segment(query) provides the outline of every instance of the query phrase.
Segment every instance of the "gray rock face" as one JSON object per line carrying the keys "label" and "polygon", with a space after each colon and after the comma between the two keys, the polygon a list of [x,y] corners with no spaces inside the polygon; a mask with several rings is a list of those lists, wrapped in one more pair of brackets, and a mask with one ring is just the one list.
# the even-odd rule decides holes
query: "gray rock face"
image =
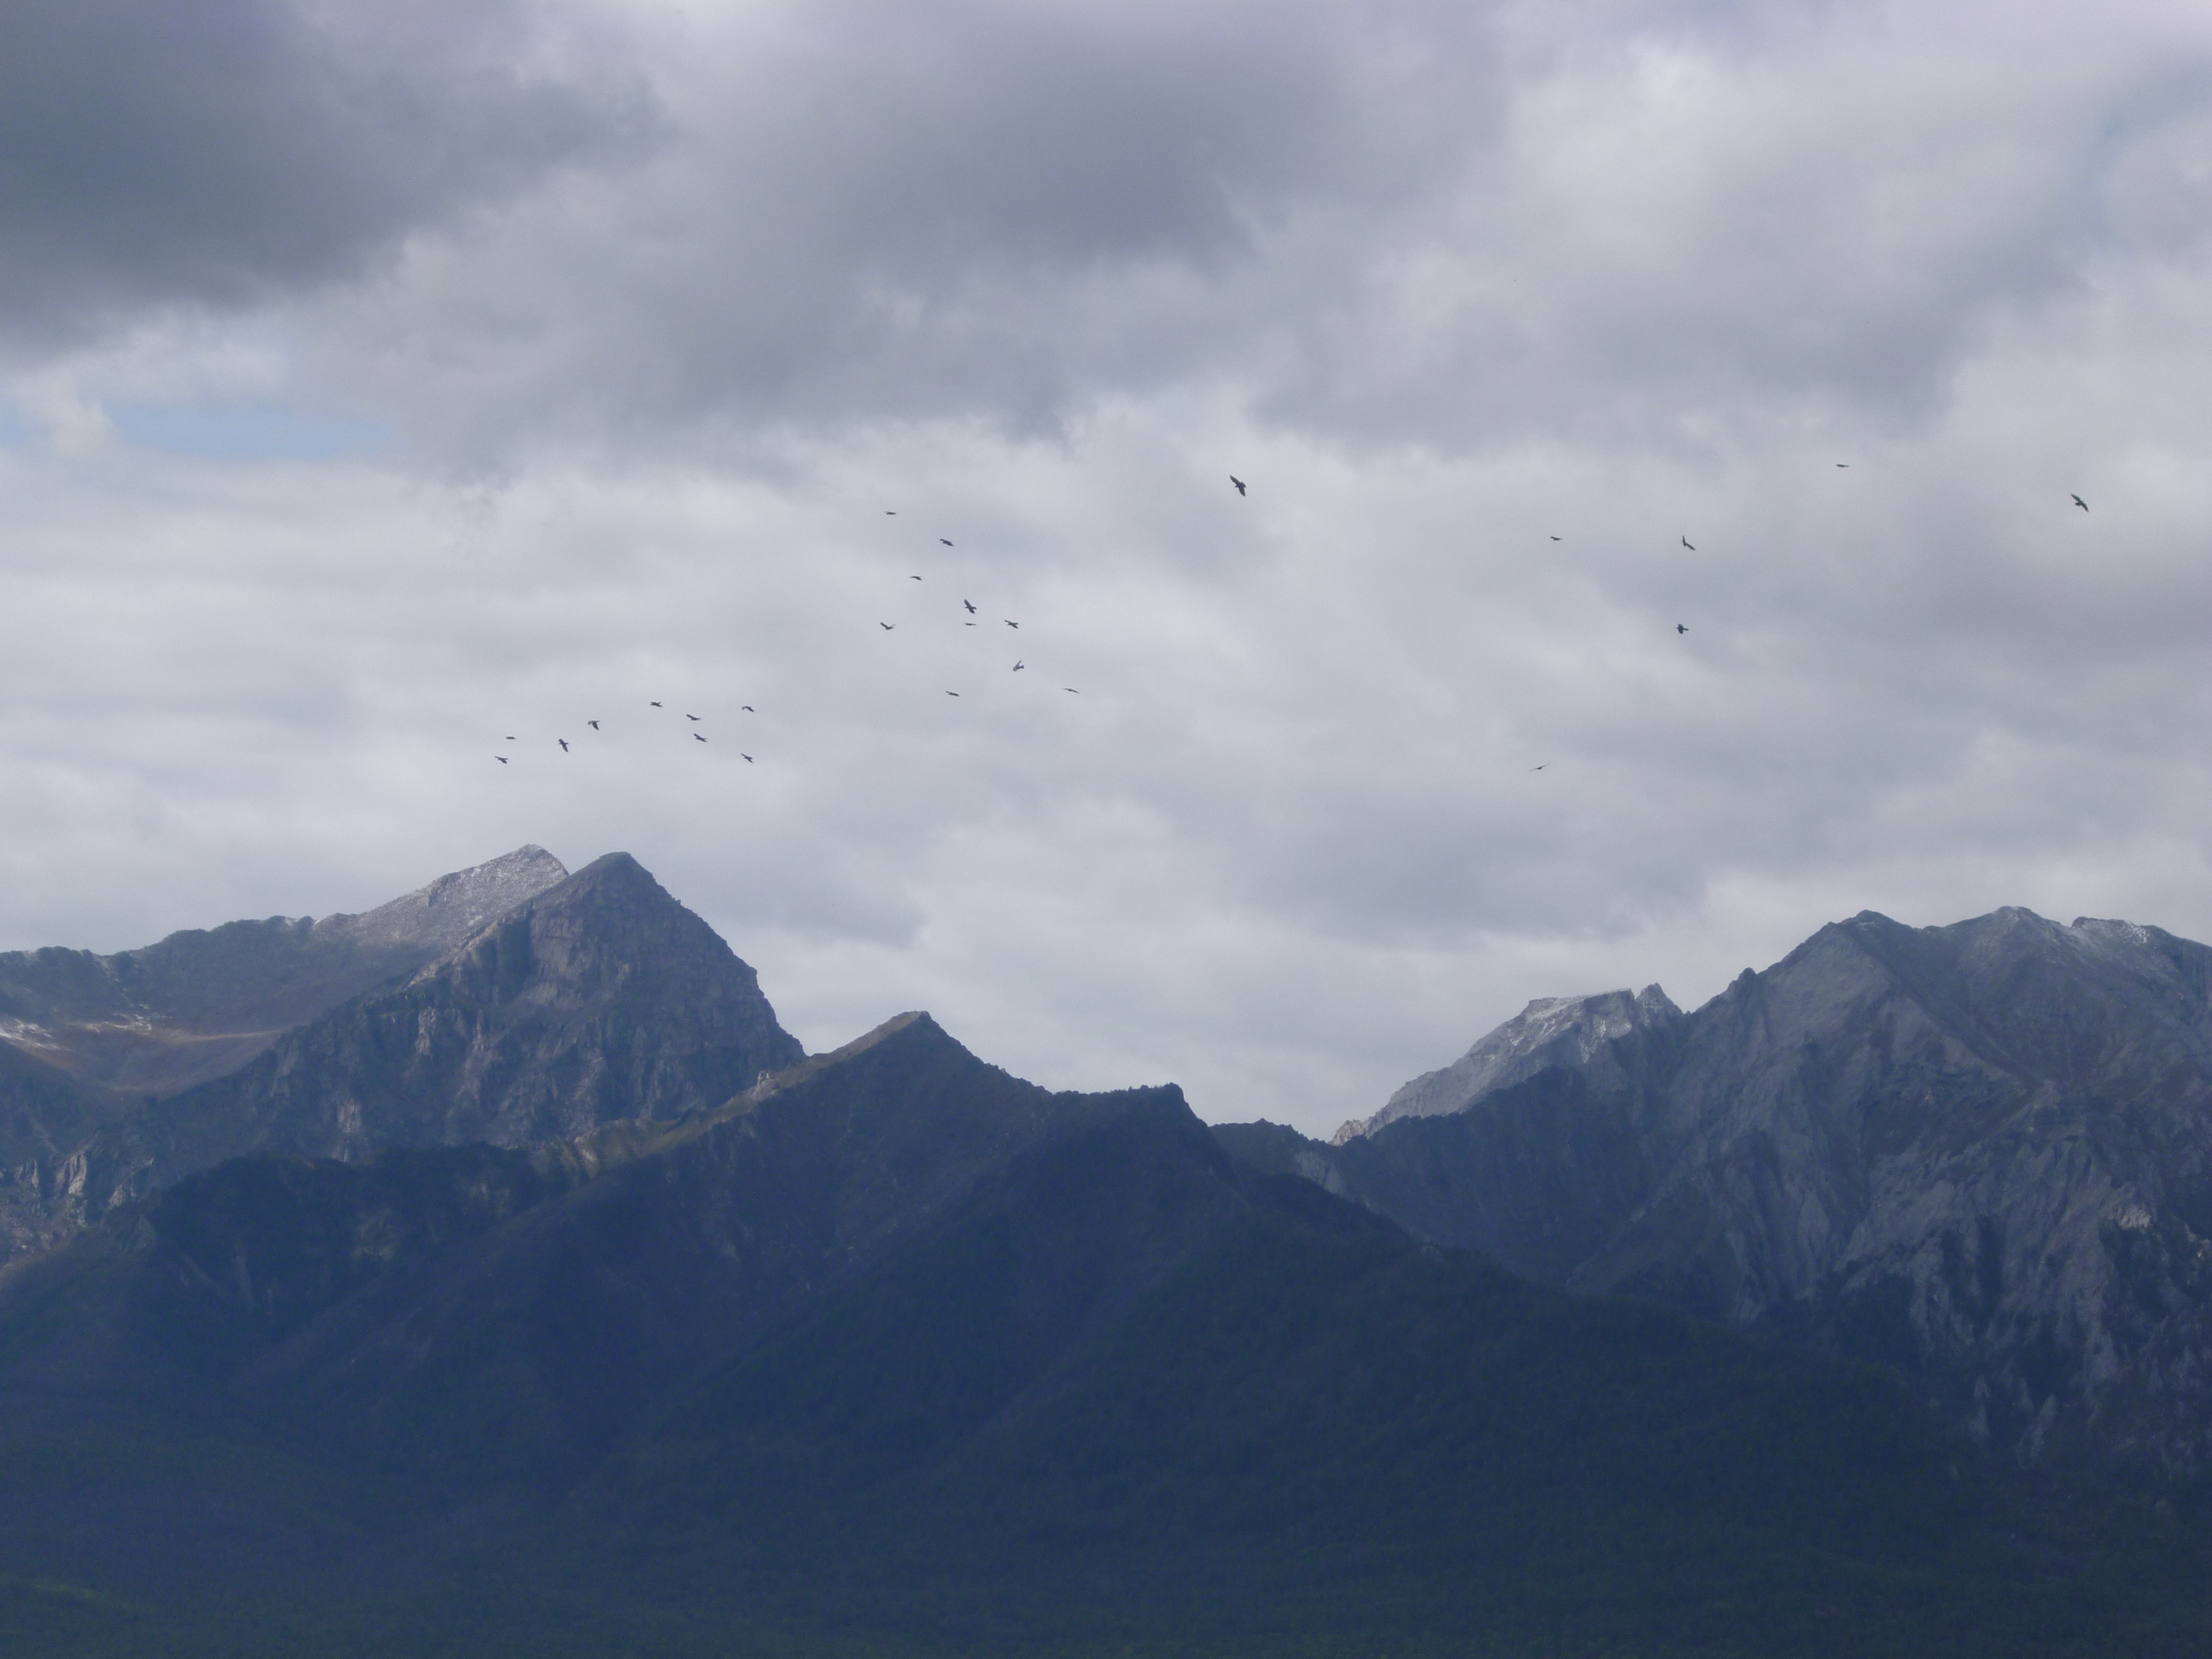
{"label": "gray rock face", "polygon": [[1400,1088],[1373,1117],[1346,1122],[1333,1139],[1337,1146],[1403,1117],[1441,1115],[1464,1110],[1483,1096],[1553,1067],[1607,1068],[1613,1042],[1651,1025],[1668,1025],[1682,1016],[1659,986],[1651,985],[1634,996],[1623,990],[1580,997],[1534,1000],[1522,1013],[1491,1032],[1452,1066],[1422,1075]]}
{"label": "gray rock face", "polygon": [[[611,854],[571,877],[540,849],[526,848],[359,916],[186,935],[128,958],[79,958],[18,979],[46,994],[47,1030],[88,1029],[100,987],[126,985],[132,1009],[160,1008],[173,1021],[293,1020],[240,1045],[230,1069],[161,1097],[120,1099],[28,1048],[0,1051],[1,1134],[9,1137],[0,1202],[0,1255],[46,1247],[120,1202],[228,1158],[261,1150],[351,1158],[383,1146],[432,1146],[483,1141],[507,1146],[574,1136],[616,1119],[659,1121],[719,1104],[804,1054],[777,1024],[751,969],[626,854]],[[51,990],[60,980],[81,988],[72,1003]],[[134,958],[158,954],[159,975]]]}
{"label": "gray rock face", "polygon": [[526,846],[498,860],[457,872],[364,915],[233,922],[210,930],[187,930],[141,949],[107,956],[58,948],[0,954],[0,1042],[64,1075],[94,1097],[131,1101],[164,1097],[242,1066],[283,1034],[374,987],[411,973],[508,909],[564,879],[569,872],[540,847]]}
{"label": "gray rock face", "polygon": [[1410,1084],[1368,1126],[1297,1151],[1326,1162],[1325,1182],[1435,1240],[1477,1247],[1539,1279],[1587,1291],[1631,1293],[1903,1368],[1980,1434],[2033,1458],[2078,1445],[2188,1468],[2212,1453],[2212,951],[2151,927],[2084,919],[2067,927],[2011,908],[1948,927],[1911,929],[1871,912],[1826,928],[1765,973],[1749,973],[1687,1017],[1650,992],[1535,1005],[1450,1068]]}

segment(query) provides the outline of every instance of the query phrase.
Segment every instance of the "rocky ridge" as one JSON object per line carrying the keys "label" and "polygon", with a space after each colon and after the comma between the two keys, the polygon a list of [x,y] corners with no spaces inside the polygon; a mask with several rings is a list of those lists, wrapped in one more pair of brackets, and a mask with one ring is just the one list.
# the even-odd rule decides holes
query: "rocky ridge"
{"label": "rocky ridge", "polygon": [[1326,1146],[1267,1125],[1219,1131],[1239,1157],[1319,1180],[1435,1240],[1480,1248],[1532,1278],[1583,1291],[1634,1295],[1904,1370],[1978,1436],[2035,1460],[2085,1449],[2186,1471],[2212,1451],[2212,951],[2152,927],[2083,918],[2067,927],[2016,908],[1945,927],[1911,928],[1870,912],[1825,928],[1771,969],[1746,973],[1711,1002],[1686,1016],[1654,991],[1537,1004],[1449,1068],[1410,1084],[1376,1116]]}

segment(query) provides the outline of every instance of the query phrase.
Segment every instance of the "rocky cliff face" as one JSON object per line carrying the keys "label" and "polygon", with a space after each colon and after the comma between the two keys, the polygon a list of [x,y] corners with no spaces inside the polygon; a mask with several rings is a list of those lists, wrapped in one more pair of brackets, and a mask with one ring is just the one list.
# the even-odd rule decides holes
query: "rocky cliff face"
{"label": "rocky cliff face", "polygon": [[128,1101],[163,1097],[240,1066],[289,1029],[316,1018],[356,995],[415,971],[513,907],[563,880],[569,872],[545,849],[528,845],[496,860],[451,874],[365,915],[232,922],[214,929],[183,931],[147,947],[108,956],[57,948],[0,954],[0,1043],[56,1070],[96,1099]]}
{"label": "rocky cliff face", "polygon": [[1948,927],[1911,929],[1871,912],[1824,929],[1773,969],[1745,975],[1705,1007],[1682,1017],[1652,992],[1536,1006],[1451,1068],[1412,1084],[1368,1127],[1273,1155],[1321,1162],[1322,1180],[1434,1239],[1480,1247],[1532,1277],[1586,1291],[1630,1293],[1903,1368],[1981,1436],[2033,1458],[2084,1441],[2175,1468],[2212,1455],[2203,1374],[2212,1311],[2212,951],[2149,927],[2084,919],[2068,927],[2010,908]]}
{"label": "rocky cliff face", "polygon": [[[78,1042],[51,1062],[36,1048],[0,1054],[0,1120],[12,1179],[0,1185],[0,1226],[15,1251],[45,1247],[119,1201],[233,1156],[258,1150],[356,1158],[377,1146],[528,1143],[575,1135],[615,1119],[660,1121],[720,1104],[803,1054],[777,1023],[749,967],[626,854],[609,855],[571,877],[539,849],[527,849],[447,878],[366,915],[187,934],[126,958],[15,959],[17,1002],[46,1016],[40,1030]],[[123,1100],[87,1077],[96,1015],[115,1009],[149,1010],[191,1031],[288,1019],[289,1027],[240,1033],[229,1070],[161,1097]]]}

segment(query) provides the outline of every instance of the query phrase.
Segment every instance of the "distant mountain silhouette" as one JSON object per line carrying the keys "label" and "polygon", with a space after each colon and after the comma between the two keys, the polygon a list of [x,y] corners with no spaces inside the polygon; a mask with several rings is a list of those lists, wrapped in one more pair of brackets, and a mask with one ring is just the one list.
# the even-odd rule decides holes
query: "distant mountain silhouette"
{"label": "distant mountain silhouette", "polygon": [[1533,1279],[1586,1292],[1623,1292],[1904,1370],[1979,1437],[2027,1457],[2122,1455],[2177,1474],[2200,1466],[2212,1439],[2212,951],[2151,927],[2082,919],[2068,927],[2009,908],[1951,927],[1915,930],[1871,913],[1825,928],[1771,969],[1746,974],[1706,1006],[1684,1016],[1656,990],[1537,1003],[1451,1067],[1407,1085],[1380,1114],[1324,1146],[1268,1125],[1223,1128],[1224,1144],[1261,1167],[1303,1174],[1433,1239],[1477,1249]]}

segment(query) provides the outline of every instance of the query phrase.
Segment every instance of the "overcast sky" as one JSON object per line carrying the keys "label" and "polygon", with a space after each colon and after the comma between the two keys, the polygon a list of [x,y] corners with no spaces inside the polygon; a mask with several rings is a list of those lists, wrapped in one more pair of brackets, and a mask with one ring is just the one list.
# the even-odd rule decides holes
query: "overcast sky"
{"label": "overcast sky", "polygon": [[923,1006],[982,1056],[1054,1087],[1180,1081],[1200,1114],[1333,1129],[1537,997],[1660,982],[1686,1007],[1863,908],[1930,925],[2012,904],[2212,931],[2212,22],[2199,0],[2105,4],[949,0],[732,4],[457,0],[6,0],[0,40],[0,946],[125,947],[233,917],[355,910],[531,841],[571,865],[625,848],[728,939],[810,1048]]}

